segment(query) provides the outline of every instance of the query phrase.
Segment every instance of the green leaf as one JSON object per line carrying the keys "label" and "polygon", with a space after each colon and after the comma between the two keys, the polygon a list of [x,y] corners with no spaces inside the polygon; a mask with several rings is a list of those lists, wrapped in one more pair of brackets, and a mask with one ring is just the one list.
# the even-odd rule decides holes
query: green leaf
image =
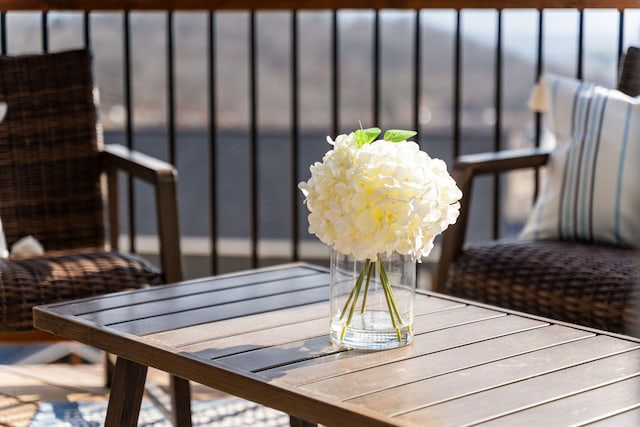
{"label": "green leaf", "polygon": [[355,136],[358,146],[362,146],[368,144],[372,142],[379,136],[382,131],[376,127],[372,127],[374,128],[360,129],[355,131]]}
{"label": "green leaf", "polygon": [[384,135],[384,140],[394,142],[399,142],[404,141],[416,135],[417,133],[416,131],[402,130],[391,129],[386,131]]}

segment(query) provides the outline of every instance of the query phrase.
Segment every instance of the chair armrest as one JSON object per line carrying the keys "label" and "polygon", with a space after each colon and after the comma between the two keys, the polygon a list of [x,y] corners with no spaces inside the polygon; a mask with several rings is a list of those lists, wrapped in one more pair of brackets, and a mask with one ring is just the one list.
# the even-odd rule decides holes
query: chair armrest
{"label": "chair armrest", "polygon": [[180,237],[177,204],[177,193],[176,189],[177,173],[175,167],[168,163],[142,153],[134,151],[120,144],[108,144],[103,147],[102,156],[103,166],[107,175],[108,185],[110,237],[111,247],[118,249],[119,226],[118,199],[118,172],[124,172],[130,176],[150,183],[155,188],[156,208],[160,248],[160,258],[165,281],[169,283],[182,280],[182,263],[180,245]]}
{"label": "chair armrest", "polygon": [[174,167],[168,163],[140,152],[134,151],[120,144],[108,144],[103,147],[103,157],[106,169],[117,169],[128,173],[138,178],[153,184],[164,178],[171,180],[175,180],[177,173]]}
{"label": "chair armrest", "polygon": [[530,148],[532,149],[511,150],[507,150],[495,152],[464,155],[459,157],[454,164],[454,171],[458,173],[465,180],[470,180],[476,175],[498,173],[518,169],[544,166],[547,162],[551,150],[546,148]]}
{"label": "chair armrest", "polygon": [[444,292],[450,263],[461,254],[467,229],[470,200],[474,178],[480,175],[501,173],[518,169],[541,167],[547,163],[551,150],[546,148],[533,148],[518,150],[507,150],[496,152],[465,155],[459,157],[454,163],[452,174],[463,194],[460,204],[460,214],[458,220],[446,230],[443,236],[441,257],[438,268],[438,272],[435,283],[435,291]]}

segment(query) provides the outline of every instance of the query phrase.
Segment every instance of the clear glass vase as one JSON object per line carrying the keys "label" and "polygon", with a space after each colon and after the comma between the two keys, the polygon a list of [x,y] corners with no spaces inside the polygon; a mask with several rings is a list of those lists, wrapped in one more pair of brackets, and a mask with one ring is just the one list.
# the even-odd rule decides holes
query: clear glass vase
{"label": "clear glass vase", "polygon": [[353,256],[344,254],[332,249],[330,263],[330,306],[331,314],[330,337],[332,343],[341,347],[374,350],[394,348],[408,345],[413,339],[414,306],[416,282],[416,263],[412,257],[395,253],[389,255],[379,254],[376,259],[355,260]]}

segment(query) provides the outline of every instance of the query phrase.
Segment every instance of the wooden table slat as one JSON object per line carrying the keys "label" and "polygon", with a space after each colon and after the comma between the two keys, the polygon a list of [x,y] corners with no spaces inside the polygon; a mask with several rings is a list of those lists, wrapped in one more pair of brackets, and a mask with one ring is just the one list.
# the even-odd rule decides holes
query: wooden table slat
{"label": "wooden table slat", "polygon": [[[459,351],[459,347],[439,351],[385,364],[380,363],[376,365],[372,363],[351,364],[347,361],[338,359],[334,360],[313,359],[261,372],[260,376],[299,386],[333,377],[350,378],[346,374],[357,372],[379,365],[380,369],[391,369],[396,371],[394,381],[405,381],[409,382],[444,374],[541,349],[595,336],[591,333],[557,325],[552,325],[544,328],[539,328],[466,345],[464,351]],[[354,395],[381,389],[376,377],[360,378],[359,383],[349,382],[346,386]],[[322,364],[321,368],[309,370],[309,365]]]}
{"label": "wooden table slat", "polygon": [[[590,390],[582,393],[569,396],[547,404],[543,407],[539,406],[481,424],[485,426],[514,425],[521,427],[540,427],[540,420],[547,419],[552,419],[556,425],[578,425],[589,421],[604,411],[623,410],[636,405],[640,396],[640,375]],[[636,426],[639,424],[617,424],[621,426]]]}
{"label": "wooden table slat", "polygon": [[[404,394],[403,384],[409,390],[415,387],[422,391],[424,383],[429,385],[444,383],[444,387],[434,386],[440,393],[447,393],[458,385],[452,378],[463,378],[468,375],[485,379],[491,384],[504,380],[503,372],[515,373],[513,368],[506,369],[515,365],[518,367],[517,375],[526,375],[525,362],[530,359],[547,358],[545,362],[550,363],[552,356],[572,351],[589,345],[589,339],[586,333],[576,334],[574,330],[557,326],[551,326],[491,340],[489,347],[487,341],[470,345],[463,351],[453,349],[360,370],[343,375],[306,383],[301,389],[332,395],[337,398],[345,400],[350,399],[368,404],[373,407],[378,407],[377,400],[382,400],[383,407],[389,400],[386,394],[381,392],[387,389],[389,394],[403,400],[402,404],[415,405],[411,401],[422,402],[423,396],[414,395],[409,391],[409,399]],[[482,387],[482,383],[478,380],[473,386]],[[543,365],[536,365],[537,370],[543,369]],[[531,335],[526,340],[521,334]],[[533,364],[529,363],[526,367],[532,369]],[[544,347],[550,351],[541,350]],[[486,376],[481,375],[486,372]]]}
{"label": "wooden table slat", "polygon": [[[328,303],[320,303],[272,312],[261,313],[253,315],[248,314],[240,318],[224,319],[225,322],[217,321],[205,323],[149,334],[148,337],[185,350],[189,352],[191,346],[227,337],[264,330],[283,325],[283,319],[289,319],[293,323],[307,321],[320,318],[325,319],[325,326],[329,312]],[[416,316],[465,307],[465,305],[458,302],[438,298],[421,296],[416,302],[415,308]],[[494,317],[504,315],[499,312],[483,309]],[[197,351],[201,350],[195,347],[191,350]],[[327,300],[329,295],[327,290]]]}
{"label": "wooden table slat", "polygon": [[[431,405],[502,385],[549,373],[587,362],[597,357],[605,357],[632,348],[634,344],[600,336],[540,350],[432,378],[424,379],[352,399],[352,403],[376,408],[389,415],[408,412],[421,407]],[[304,388],[320,392],[327,392],[335,381],[328,380],[308,385]],[[353,381],[359,381],[358,375],[373,377],[378,375],[377,369],[373,369],[354,376]],[[382,383],[388,378],[381,378]],[[471,377],[475,381],[467,381]]]}
{"label": "wooden table slat", "polygon": [[327,336],[323,335],[298,342],[293,342],[278,346],[274,346],[262,348],[250,352],[240,353],[215,359],[215,361],[236,370],[247,372],[258,372],[262,370],[319,357],[341,353],[345,351],[334,346],[330,342]]}
{"label": "wooden table slat", "polygon": [[[499,336],[534,328],[544,326],[543,322],[521,317],[513,316],[513,322],[504,322],[499,318],[490,319],[436,331],[432,333],[419,335],[426,339],[416,340],[412,345],[382,352],[366,352],[357,356],[358,364],[365,364],[369,361],[374,364],[390,362],[446,349]],[[274,367],[297,362],[307,358],[317,357],[323,354],[331,354],[335,352],[329,348],[328,335],[313,340],[314,345],[310,347],[310,340],[302,342],[295,342],[281,346],[275,346],[226,357],[216,360],[238,369],[256,372]]]}
{"label": "wooden table slat", "polygon": [[612,414],[610,413],[605,416],[598,416],[597,420],[590,421],[589,426],[592,427],[609,427],[632,426],[640,426],[640,403],[636,403],[636,405],[631,409],[618,413]]}
{"label": "wooden table slat", "polygon": [[[589,389],[623,379],[640,372],[640,350],[636,350],[575,366],[555,372],[480,392],[468,395],[413,411],[399,416],[398,420],[426,425],[438,423],[445,419],[449,425],[461,425],[520,411],[550,401],[562,398],[569,394],[579,393]],[[475,379],[467,378],[472,384]],[[431,393],[439,391],[430,389]]]}
{"label": "wooden table slat", "polygon": [[[329,340],[328,333],[328,303],[325,315],[321,318],[308,321],[298,321],[294,318],[290,319],[290,323],[271,328],[267,331],[259,330],[247,333],[239,333],[229,337],[200,343],[194,346],[182,347],[183,351],[198,353],[199,356],[213,359],[239,353],[243,353],[269,347],[280,346],[302,340],[325,336],[328,344]],[[423,327],[417,328],[416,333],[422,333],[432,330],[440,329],[462,324],[503,316],[504,314],[483,308],[466,306],[458,306],[449,310],[438,310],[432,313],[421,315],[430,317],[419,324]],[[261,317],[253,319],[259,324],[263,324]],[[425,301],[433,300],[433,298],[420,298]],[[269,317],[269,313],[265,313],[263,317]],[[429,306],[425,305],[421,308],[425,309]]]}
{"label": "wooden table slat", "polygon": [[186,351],[191,347],[214,340],[275,328],[282,326],[282,318],[296,319],[301,322],[305,322],[316,319],[325,319],[325,325],[329,309],[328,302],[306,305],[288,309],[250,315],[179,328],[147,335],[146,337]]}
{"label": "wooden table slat", "polygon": [[429,296],[424,295],[420,295],[415,299],[414,310],[415,317],[424,314],[428,314],[437,312],[465,307],[465,304],[454,301],[438,298],[434,298]]}
{"label": "wooden table slat", "polygon": [[274,346],[278,346],[314,338],[325,338],[326,344],[330,343],[326,334],[328,327],[328,323],[326,317],[312,320],[290,323],[286,325],[228,337],[217,340],[213,340],[182,348],[183,351],[196,354],[207,359],[212,359]]}
{"label": "wooden table slat", "polygon": [[243,301],[251,302],[260,298],[284,294],[297,293],[308,289],[321,288],[328,294],[328,282],[319,276],[305,276],[287,279],[265,284],[264,282],[253,285],[249,285],[223,290],[213,289],[205,292],[172,297],[168,299],[161,298],[143,303],[83,314],[77,314],[81,318],[106,325],[110,325],[133,320],[206,308],[214,310],[218,307],[231,302],[235,303]]}
{"label": "wooden table slat", "polygon": [[275,295],[236,302],[214,307],[205,307],[176,313],[172,313],[115,324],[109,325],[117,330],[133,334],[144,335],[179,328],[249,315],[291,307],[318,303],[327,300],[328,287],[316,288],[284,294]]}
{"label": "wooden table slat", "polygon": [[78,315],[125,307],[157,301],[163,299],[171,300],[175,298],[253,285],[270,282],[277,282],[284,279],[298,279],[309,276],[313,277],[324,285],[328,284],[328,276],[322,269],[305,266],[297,266],[290,268],[282,268],[268,269],[264,271],[258,270],[249,274],[235,275],[195,279],[175,284],[163,285],[139,290],[133,293],[127,291],[94,297],[76,301],[67,301],[49,305],[61,314]]}
{"label": "wooden table slat", "polygon": [[489,310],[484,308],[471,306],[464,306],[453,310],[439,311],[434,313],[420,314],[415,317],[414,332],[417,335],[437,330],[485,320],[492,319],[504,316],[506,314],[493,310]]}

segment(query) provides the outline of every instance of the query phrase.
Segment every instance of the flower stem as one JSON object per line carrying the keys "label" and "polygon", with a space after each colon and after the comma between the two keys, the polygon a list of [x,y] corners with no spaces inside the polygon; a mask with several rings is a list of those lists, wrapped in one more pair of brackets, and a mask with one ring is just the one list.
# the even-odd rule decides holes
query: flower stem
{"label": "flower stem", "polygon": [[364,264],[362,269],[359,274],[355,284],[343,308],[340,318],[342,320],[346,313],[348,306],[349,308],[349,314],[346,322],[343,326],[340,339],[343,340],[346,332],[346,328],[350,325],[355,309],[357,301],[358,296],[360,292],[364,278],[365,273],[370,267],[371,262],[368,258]]}
{"label": "flower stem", "polygon": [[361,309],[361,313],[364,313],[366,305],[367,298],[370,284],[371,276],[374,269],[375,263],[371,262],[370,259],[366,259],[369,263],[368,271],[367,273],[366,284]]}
{"label": "flower stem", "polygon": [[388,303],[391,305],[390,312],[393,316],[394,314],[397,318],[398,322],[402,323],[402,318],[397,305],[391,284],[386,273],[382,260],[379,255],[378,261],[379,265],[379,274]]}
{"label": "flower stem", "polygon": [[[400,315],[390,282],[387,275],[380,255],[378,255],[379,274],[383,289],[385,293],[385,297],[387,304],[391,321],[393,326],[396,331],[397,339],[400,342],[402,338],[400,328],[398,327],[398,323],[402,323],[402,319]],[[397,315],[397,321],[395,320]]]}
{"label": "flower stem", "polygon": [[403,324],[403,320],[398,307],[392,287],[384,266],[381,255],[378,255],[377,262],[367,258],[362,267],[340,314],[340,321],[347,317],[340,334],[340,339],[343,340],[347,329],[350,325],[353,317],[361,290],[366,278],[366,282],[360,312],[364,314],[366,306],[368,294],[374,269],[377,263],[378,269],[378,273],[382,286],[390,318],[394,329],[395,329],[398,341],[402,340],[401,333],[399,325]]}

